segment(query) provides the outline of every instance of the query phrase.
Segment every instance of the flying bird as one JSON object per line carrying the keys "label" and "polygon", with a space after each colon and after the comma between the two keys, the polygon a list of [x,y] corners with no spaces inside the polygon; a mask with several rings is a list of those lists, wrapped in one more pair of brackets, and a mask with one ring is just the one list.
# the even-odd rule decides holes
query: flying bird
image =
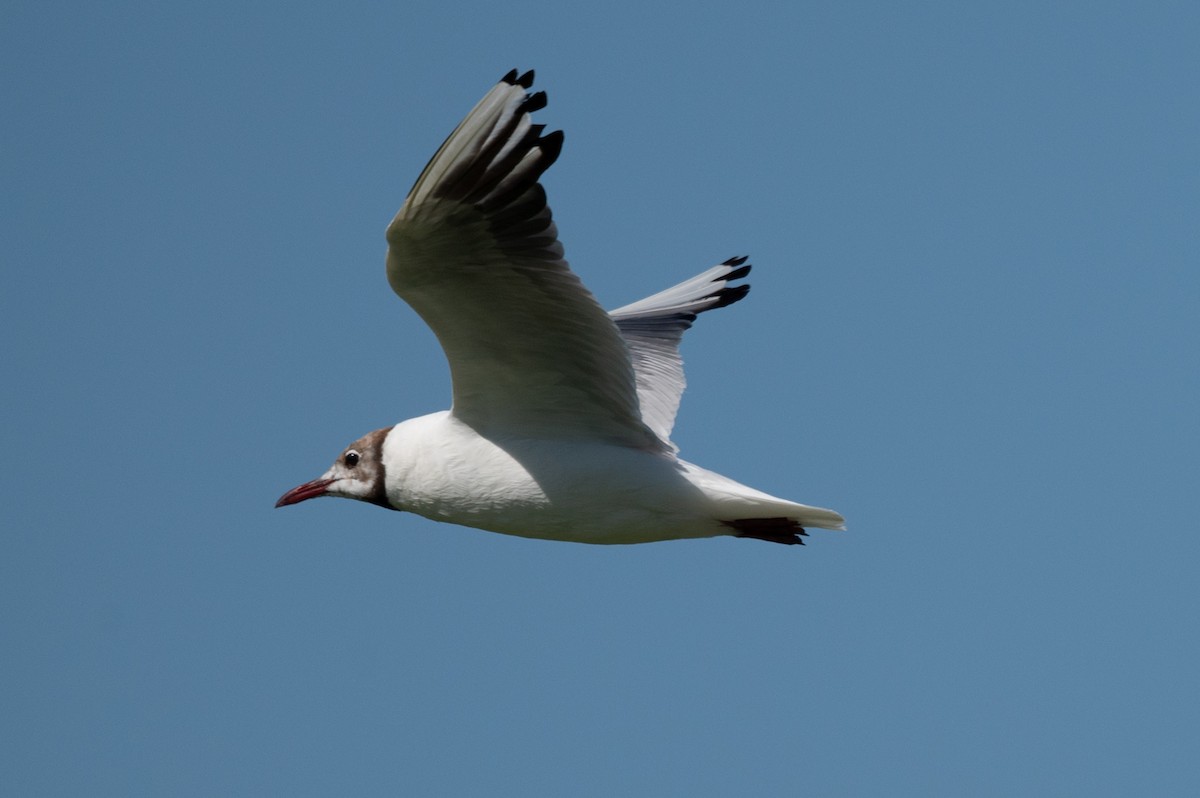
{"label": "flying bird", "polygon": [[453,397],[451,410],[421,416],[365,435],[341,452],[328,472],[283,494],[277,508],[322,496],[350,498],[451,523],[517,536],[598,544],[623,544],[728,535],[787,544],[803,543],[806,527],[844,529],[844,519],[837,512],[777,498],[680,459],[670,434],[685,384],[678,344],[699,314],[736,303],[747,295],[749,284],[732,285],[751,271],[745,257],[732,258],[658,294],[606,313],[569,267],[539,178],[559,156],[564,136],[530,119],[547,104],[545,92],[530,93],[534,73],[511,71],[481,99],[430,160],[387,229],[386,273],[391,287],[434,331],[450,364]]}

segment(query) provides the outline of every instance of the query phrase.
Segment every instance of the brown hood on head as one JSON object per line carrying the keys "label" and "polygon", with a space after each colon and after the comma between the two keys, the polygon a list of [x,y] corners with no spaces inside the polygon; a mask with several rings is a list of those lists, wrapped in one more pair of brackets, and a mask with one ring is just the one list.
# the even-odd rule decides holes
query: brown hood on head
{"label": "brown hood on head", "polygon": [[388,509],[397,509],[390,505],[387,498],[386,483],[386,469],[383,459],[383,445],[387,435],[393,427],[388,427],[375,430],[362,437],[347,449],[354,448],[360,452],[363,463],[369,463],[374,470],[372,477],[373,484],[371,493],[363,500]]}
{"label": "brown hood on head", "polygon": [[286,492],[276,503],[277,508],[324,496],[330,496],[356,499],[390,509],[398,509],[391,506],[387,499],[386,480],[386,469],[382,457],[384,440],[392,428],[377,429],[359,439],[344,449],[332,466],[322,477],[303,484]]}

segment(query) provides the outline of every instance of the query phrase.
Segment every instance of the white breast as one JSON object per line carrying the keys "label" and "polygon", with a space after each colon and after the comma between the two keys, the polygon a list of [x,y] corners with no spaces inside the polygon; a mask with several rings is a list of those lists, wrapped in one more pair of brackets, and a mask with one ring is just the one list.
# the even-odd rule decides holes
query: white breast
{"label": "white breast", "polygon": [[393,506],[437,520],[521,536],[598,543],[626,543],[692,537],[708,537],[727,531],[714,517],[712,502],[689,478],[685,466],[671,456],[589,441],[522,440],[498,441],[486,439],[445,411],[400,423],[388,435],[383,449],[388,497]]}

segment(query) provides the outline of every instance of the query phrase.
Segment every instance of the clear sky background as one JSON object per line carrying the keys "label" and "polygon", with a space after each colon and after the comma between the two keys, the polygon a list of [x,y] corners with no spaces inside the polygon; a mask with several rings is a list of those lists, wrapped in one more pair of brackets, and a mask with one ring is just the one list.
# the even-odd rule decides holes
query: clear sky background
{"label": "clear sky background", "polygon": [[[1196,795],[1200,789],[1199,469],[1200,13],[1194,3],[745,3],[705,6],[508,1],[504,3],[252,4],[7,3],[0,15],[3,444],[0,579],[0,791],[9,796],[649,795]],[[367,431],[448,405],[448,374],[434,337],[385,284],[383,230],[437,144],[510,67],[534,68],[551,101],[539,119],[567,132],[564,154],[545,180],[571,264],[609,308],[640,298],[737,254],[755,263],[749,300],[703,318],[684,343],[690,383],[674,435],[685,457],[766,491],[844,512],[849,532],[815,532],[805,548],[728,539],[603,548],[504,537],[338,500],[273,510],[282,491],[321,473],[344,445]]]}

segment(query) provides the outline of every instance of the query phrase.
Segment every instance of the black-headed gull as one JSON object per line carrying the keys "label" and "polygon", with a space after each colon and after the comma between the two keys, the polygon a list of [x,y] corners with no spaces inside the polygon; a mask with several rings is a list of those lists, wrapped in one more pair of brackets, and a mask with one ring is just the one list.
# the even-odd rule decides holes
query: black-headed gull
{"label": "black-headed gull", "polygon": [[789,544],[800,543],[805,527],[842,529],[845,521],[837,512],[779,499],[679,459],[669,437],[685,383],[678,345],[698,313],[738,302],[750,286],[729,284],[750,272],[744,258],[733,258],[662,292],[607,314],[569,268],[539,179],[560,153],[563,136],[531,121],[531,114],[547,105],[544,92],[528,93],[534,75],[511,71],[486,95],[435,153],[387,230],[389,284],[434,330],[448,358],[453,382],[453,408],[374,431],[347,447],[323,476],[284,493],[277,507],[325,495],[350,498],[447,522],[518,536],[600,544],[633,543],[729,535]]}

